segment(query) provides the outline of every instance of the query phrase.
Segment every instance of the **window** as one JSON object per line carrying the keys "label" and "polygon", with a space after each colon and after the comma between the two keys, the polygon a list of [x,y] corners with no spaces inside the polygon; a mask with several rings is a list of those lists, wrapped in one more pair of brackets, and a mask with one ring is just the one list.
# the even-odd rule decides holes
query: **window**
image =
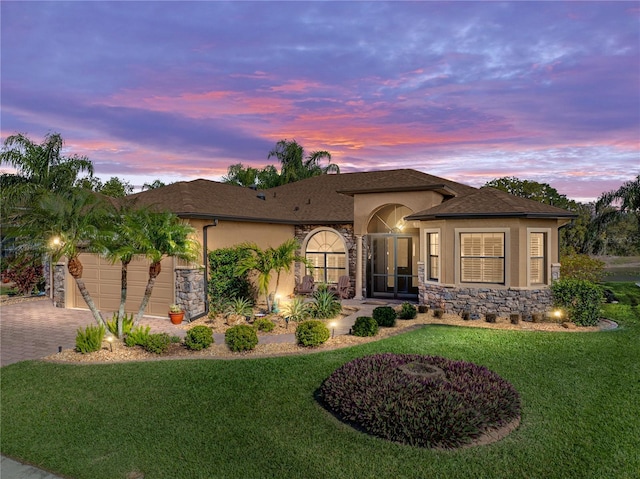
{"label": "window", "polygon": [[546,234],[541,232],[531,232],[529,235],[529,284],[546,284],[546,259],[545,255],[546,247]]}
{"label": "window", "polygon": [[316,283],[337,284],[340,276],[347,274],[345,249],[343,240],[336,232],[328,230],[323,230],[316,233],[308,240],[306,248],[305,257],[313,267],[313,272],[308,271],[307,274],[312,274]]}
{"label": "window", "polygon": [[493,283],[504,284],[505,280],[505,237],[504,233],[460,233],[460,254],[461,282],[486,283]]}
{"label": "window", "polygon": [[439,277],[439,255],[440,251],[439,238],[439,233],[435,232],[427,232],[427,263],[426,272],[428,281],[438,281]]}

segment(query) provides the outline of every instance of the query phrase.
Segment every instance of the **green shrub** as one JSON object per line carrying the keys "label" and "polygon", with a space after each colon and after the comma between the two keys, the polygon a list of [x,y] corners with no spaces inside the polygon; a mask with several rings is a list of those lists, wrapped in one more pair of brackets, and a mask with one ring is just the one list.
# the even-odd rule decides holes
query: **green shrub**
{"label": "green shrub", "polygon": [[589,281],[595,283],[601,282],[605,275],[605,264],[603,261],[596,259],[584,254],[573,254],[561,257],[560,279],[572,279]]}
{"label": "green shrub", "polygon": [[149,335],[144,345],[144,349],[149,352],[157,354],[162,354],[168,351],[171,343],[171,337],[166,333],[157,333]]}
{"label": "green shrub", "polygon": [[187,331],[185,342],[186,347],[191,350],[200,350],[205,349],[211,345],[214,342],[212,329],[204,325],[197,325]]}
{"label": "green shrub", "polygon": [[253,301],[256,296],[255,288],[249,278],[249,272],[242,274],[237,274],[237,265],[244,259],[251,255],[250,250],[243,246],[239,246],[231,248],[223,248],[212,251],[208,254],[209,262],[209,269],[210,273],[208,279],[210,310],[214,313],[222,313],[227,305],[229,298],[242,298]]}
{"label": "green shrub", "polygon": [[319,346],[328,340],[331,334],[329,329],[322,321],[314,320],[309,320],[300,323],[297,327],[295,333],[298,344],[307,347]]}
{"label": "green shrub", "polygon": [[304,298],[302,297],[296,296],[287,304],[283,308],[283,313],[285,317],[292,321],[299,322],[309,318],[310,314],[308,304],[304,302]]}
{"label": "green shrub", "polygon": [[259,318],[254,321],[253,326],[256,331],[271,332],[275,328],[275,324],[270,320],[266,318]]}
{"label": "green shrub", "polygon": [[150,326],[142,327],[143,326],[138,326],[130,331],[125,337],[124,343],[128,347],[140,346],[144,347],[147,342],[148,338],[150,334]]}
{"label": "green shrub", "polygon": [[[124,336],[130,333],[134,323],[134,317],[133,313],[129,316],[125,315],[122,320],[122,332]],[[106,321],[107,328],[109,332],[117,336],[118,334],[118,313],[114,313],[112,319]]]}
{"label": "green shrub", "polygon": [[367,337],[374,336],[378,333],[379,327],[378,323],[371,317],[361,316],[356,318],[356,320],[352,328],[352,334],[356,336],[363,337]]}
{"label": "green shrub", "polygon": [[416,318],[418,312],[415,306],[410,303],[406,302],[402,304],[401,309],[397,316],[399,319],[403,319],[408,320]]}
{"label": "green shrub", "polygon": [[388,306],[382,306],[376,307],[373,311],[373,318],[379,326],[386,327],[394,327],[396,323],[397,313],[392,307]]}
{"label": "green shrub", "polygon": [[255,329],[248,325],[237,325],[227,329],[225,336],[225,342],[231,351],[236,352],[249,351],[254,349],[258,343],[258,337]]}
{"label": "green shrub", "polygon": [[313,299],[308,305],[311,317],[318,319],[326,319],[335,317],[342,311],[342,305],[334,293],[328,290],[317,290],[313,295]]}
{"label": "green shrub", "polygon": [[551,287],[553,296],[554,305],[566,311],[570,320],[579,325],[584,326],[592,326],[597,325],[599,321],[600,309],[602,305],[604,296],[601,288],[597,285],[589,281],[574,279],[561,279],[554,282]]}
{"label": "green shrub", "polygon": [[104,326],[88,325],[83,332],[82,328],[78,328],[75,342],[76,346],[75,348],[77,352],[84,354],[100,350],[105,333],[105,329]]}

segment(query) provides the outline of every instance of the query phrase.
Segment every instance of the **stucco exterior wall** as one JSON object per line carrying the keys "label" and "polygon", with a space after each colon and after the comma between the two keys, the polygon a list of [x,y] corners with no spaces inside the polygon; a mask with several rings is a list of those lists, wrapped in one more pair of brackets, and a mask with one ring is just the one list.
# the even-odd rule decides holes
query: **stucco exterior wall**
{"label": "stucco exterior wall", "polygon": [[356,194],[354,197],[354,234],[366,235],[369,222],[372,216],[376,211],[385,206],[395,204],[404,205],[414,212],[418,212],[440,204],[443,198],[442,194],[432,191],[422,191],[418,192],[403,192]]}
{"label": "stucco exterior wall", "polygon": [[[294,237],[294,225],[219,220],[217,226],[208,228],[207,235],[207,248],[208,252],[221,248],[233,247],[245,242],[255,242],[260,248],[277,247],[285,241]],[[293,270],[289,273],[284,272],[281,274],[278,293],[285,295],[292,294],[295,286],[295,274]],[[203,227],[213,222],[209,220],[190,220],[191,225],[196,229],[198,240],[202,246],[203,238]],[[271,289],[275,288],[275,275],[272,275]]]}

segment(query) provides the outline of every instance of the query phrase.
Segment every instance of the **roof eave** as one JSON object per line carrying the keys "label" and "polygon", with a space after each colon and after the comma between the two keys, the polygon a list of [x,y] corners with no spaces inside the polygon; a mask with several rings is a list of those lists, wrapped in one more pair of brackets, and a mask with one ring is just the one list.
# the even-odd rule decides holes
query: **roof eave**
{"label": "roof eave", "polygon": [[505,218],[516,218],[539,219],[572,219],[577,217],[577,214],[569,213],[565,214],[547,213],[521,213],[513,212],[511,213],[458,213],[426,214],[422,215],[418,214],[410,215],[405,218],[407,220],[425,220],[448,219],[472,219]]}
{"label": "roof eave", "polygon": [[405,186],[383,187],[365,188],[354,190],[336,190],[337,193],[343,194],[349,196],[353,196],[357,194],[391,193],[398,192],[434,191],[448,197],[453,197],[458,196],[456,192],[448,186],[443,184],[438,184],[436,185],[421,185]]}

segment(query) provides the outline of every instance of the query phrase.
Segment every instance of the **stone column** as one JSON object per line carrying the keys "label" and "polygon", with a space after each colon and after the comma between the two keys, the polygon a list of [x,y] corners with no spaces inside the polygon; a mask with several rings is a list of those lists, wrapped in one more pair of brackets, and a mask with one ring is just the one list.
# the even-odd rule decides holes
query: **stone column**
{"label": "stone column", "polygon": [[554,281],[560,279],[560,270],[561,264],[559,263],[552,263],[551,266],[551,277],[552,281]]}
{"label": "stone column", "polygon": [[355,294],[354,299],[359,300],[363,299],[362,293],[363,289],[363,270],[362,251],[363,239],[362,235],[356,235],[356,267],[355,290]]}

